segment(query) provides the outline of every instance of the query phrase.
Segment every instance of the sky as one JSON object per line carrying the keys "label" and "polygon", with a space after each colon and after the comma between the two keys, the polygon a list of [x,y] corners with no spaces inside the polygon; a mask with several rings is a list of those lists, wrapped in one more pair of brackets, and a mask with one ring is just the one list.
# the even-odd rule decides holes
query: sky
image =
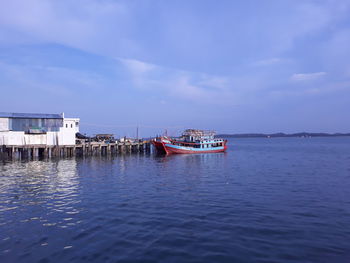
{"label": "sky", "polygon": [[0,112],[57,113],[64,112],[66,117],[77,117],[81,119],[81,132],[89,134],[102,133],[113,133],[117,136],[136,136],[137,126],[141,137],[161,134],[167,129],[169,135],[178,135],[184,128],[194,128],[215,130],[220,133],[327,132],[350,132],[350,0],[344,0],[219,0],[178,0],[174,1],[154,0],[0,0]]}

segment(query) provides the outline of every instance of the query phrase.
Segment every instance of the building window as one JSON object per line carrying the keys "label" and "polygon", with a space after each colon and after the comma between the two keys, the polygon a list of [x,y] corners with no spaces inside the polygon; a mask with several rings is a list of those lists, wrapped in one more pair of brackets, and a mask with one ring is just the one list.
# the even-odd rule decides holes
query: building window
{"label": "building window", "polygon": [[68,124],[66,124],[66,128],[68,128]]}
{"label": "building window", "polygon": [[77,128],[79,126],[79,122],[77,122],[75,124]]}
{"label": "building window", "polygon": [[73,128],[73,124],[71,124],[71,128]]}

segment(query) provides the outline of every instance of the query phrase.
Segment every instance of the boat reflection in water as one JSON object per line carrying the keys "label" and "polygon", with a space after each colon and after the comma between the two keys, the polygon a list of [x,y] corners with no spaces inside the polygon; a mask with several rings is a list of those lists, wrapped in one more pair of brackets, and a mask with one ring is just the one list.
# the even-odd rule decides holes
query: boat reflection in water
{"label": "boat reflection in water", "polygon": [[201,154],[160,154],[160,153],[153,155],[153,159],[160,165],[165,174],[177,175],[178,173],[192,175],[190,174],[196,175],[195,174],[199,175],[201,174],[205,175],[212,174],[216,175],[218,168],[225,170],[225,168],[228,164],[228,152],[220,152],[222,153],[208,154],[207,153]]}

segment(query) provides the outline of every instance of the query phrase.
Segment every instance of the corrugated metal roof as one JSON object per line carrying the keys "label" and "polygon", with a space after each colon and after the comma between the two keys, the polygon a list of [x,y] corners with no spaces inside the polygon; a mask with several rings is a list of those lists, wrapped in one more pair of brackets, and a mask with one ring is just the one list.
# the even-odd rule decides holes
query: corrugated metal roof
{"label": "corrugated metal roof", "polygon": [[64,115],[60,114],[50,114],[32,113],[12,113],[0,112],[0,118],[30,118],[37,119],[35,118],[46,119],[62,119]]}

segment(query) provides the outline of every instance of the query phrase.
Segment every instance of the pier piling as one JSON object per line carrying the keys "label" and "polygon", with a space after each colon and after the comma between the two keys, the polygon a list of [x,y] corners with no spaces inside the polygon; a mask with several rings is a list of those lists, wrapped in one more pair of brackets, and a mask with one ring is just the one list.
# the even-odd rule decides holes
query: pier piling
{"label": "pier piling", "polygon": [[16,145],[0,145],[0,160],[17,160],[47,158],[62,158],[78,156],[98,156],[115,155],[129,153],[139,153],[150,152],[150,141],[136,142],[117,142],[113,143],[99,142],[84,142],[78,141],[77,145],[56,146],[40,145],[24,145],[20,146]]}

